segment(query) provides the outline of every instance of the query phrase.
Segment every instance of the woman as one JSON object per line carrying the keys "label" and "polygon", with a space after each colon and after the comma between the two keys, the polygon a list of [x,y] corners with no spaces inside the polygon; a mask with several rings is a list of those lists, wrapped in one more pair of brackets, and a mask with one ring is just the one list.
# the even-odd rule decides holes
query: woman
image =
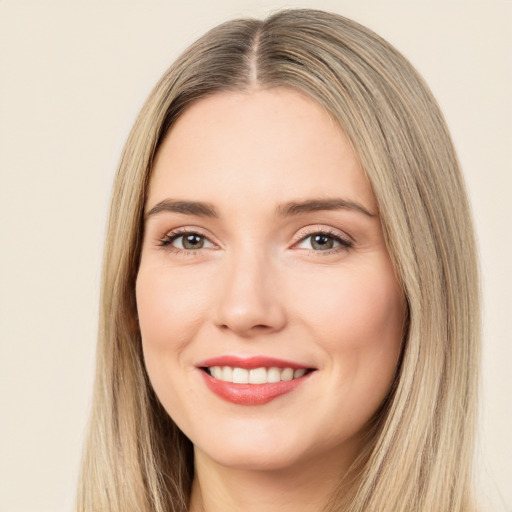
{"label": "woman", "polygon": [[289,10],[263,20],[238,20],[216,27],[188,49],[161,79],[140,113],[125,148],[114,188],[105,258],[94,405],[82,472],[77,510],[140,511],[293,510],[394,511],[472,511],[471,470],[479,346],[478,289],[475,250],[468,205],[458,165],[442,115],[423,81],[400,54],[371,31],[339,16],[312,10]]}

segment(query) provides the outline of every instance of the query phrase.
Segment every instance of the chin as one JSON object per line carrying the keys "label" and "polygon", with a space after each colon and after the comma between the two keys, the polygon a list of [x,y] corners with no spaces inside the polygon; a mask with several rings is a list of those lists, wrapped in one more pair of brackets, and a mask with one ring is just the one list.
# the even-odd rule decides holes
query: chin
{"label": "chin", "polygon": [[278,471],[292,468],[301,462],[301,454],[296,452],[291,453],[287,450],[266,448],[268,449],[262,449],[258,446],[225,446],[221,453],[215,449],[208,452],[198,451],[218,465],[228,468],[247,471]]}
{"label": "chin", "polygon": [[250,471],[279,471],[302,467],[306,464],[314,466],[317,459],[321,464],[325,463],[331,454],[335,460],[354,450],[358,444],[355,438],[344,438],[325,438],[320,440],[311,433],[290,430],[290,428],[278,428],[274,425],[266,425],[259,428],[247,424],[245,429],[239,425],[232,429],[202,438],[199,444],[194,443],[196,456],[206,457],[216,464],[229,468]]}
{"label": "chin", "polygon": [[194,445],[196,453],[206,457],[219,465],[235,469],[248,470],[276,470],[288,468],[301,460],[305,448],[303,440],[292,434],[268,425],[261,425],[255,428],[255,425],[242,425],[238,424],[226,429],[219,429],[206,435],[198,435],[196,439],[191,439]]}

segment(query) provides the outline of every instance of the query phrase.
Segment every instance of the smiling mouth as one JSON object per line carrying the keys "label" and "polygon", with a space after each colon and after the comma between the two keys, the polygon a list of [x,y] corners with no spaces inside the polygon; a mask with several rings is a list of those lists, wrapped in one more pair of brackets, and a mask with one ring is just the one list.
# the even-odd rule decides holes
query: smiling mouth
{"label": "smiling mouth", "polygon": [[302,377],[314,370],[303,368],[295,369],[288,367],[283,368],[277,367],[261,367],[249,369],[239,367],[223,366],[212,366],[200,368],[213,378],[223,382],[238,384],[268,384],[291,381]]}
{"label": "smiling mouth", "polygon": [[306,383],[317,369],[294,361],[288,361],[265,356],[240,357],[229,355],[225,355],[201,361],[197,366],[207,387],[216,395],[226,401],[239,405],[252,406],[265,404],[281,396],[289,394]]}

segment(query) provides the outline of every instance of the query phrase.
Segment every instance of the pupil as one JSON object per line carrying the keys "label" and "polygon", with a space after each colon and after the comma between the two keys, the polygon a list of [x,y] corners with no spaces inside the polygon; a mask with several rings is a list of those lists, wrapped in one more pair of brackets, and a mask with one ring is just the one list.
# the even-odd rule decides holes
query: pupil
{"label": "pupil", "polygon": [[312,245],[314,249],[318,249],[323,250],[329,249],[333,247],[333,239],[330,237],[325,235],[319,234],[313,236]]}
{"label": "pupil", "polygon": [[193,234],[184,237],[183,244],[184,248],[189,249],[194,249],[201,248],[203,244],[203,240],[201,236]]}

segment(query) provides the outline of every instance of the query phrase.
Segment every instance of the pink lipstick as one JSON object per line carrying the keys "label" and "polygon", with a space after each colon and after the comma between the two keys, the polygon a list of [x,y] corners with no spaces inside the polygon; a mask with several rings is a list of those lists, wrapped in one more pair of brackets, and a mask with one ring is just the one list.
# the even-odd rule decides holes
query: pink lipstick
{"label": "pink lipstick", "polygon": [[209,389],[222,399],[240,405],[260,405],[265,404],[278,397],[294,390],[308,379],[314,368],[294,362],[261,356],[246,358],[231,356],[221,356],[202,361],[197,366],[201,371],[205,383]]}

